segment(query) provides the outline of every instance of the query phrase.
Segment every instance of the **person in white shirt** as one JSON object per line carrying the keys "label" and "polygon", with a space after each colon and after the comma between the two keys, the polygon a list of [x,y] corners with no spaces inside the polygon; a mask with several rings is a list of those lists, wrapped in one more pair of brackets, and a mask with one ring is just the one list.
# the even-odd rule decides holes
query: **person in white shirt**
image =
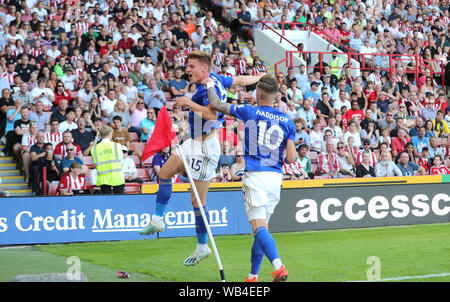
{"label": "person in white shirt", "polygon": [[64,85],[65,90],[66,89],[70,89],[68,90],[73,91],[75,90],[75,83],[76,77],[73,72],[73,69],[71,65],[66,65],[64,68],[65,74],[61,77],[61,81]]}
{"label": "person in white shirt", "polygon": [[336,113],[339,112],[341,112],[341,108],[344,106],[348,109],[352,108],[351,107],[351,104],[348,98],[347,99],[347,94],[345,90],[341,90],[340,89],[338,98],[334,101],[333,105],[333,109],[335,109]]}
{"label": "person in white shirt", "polygon": [[66,120],[60,123],[59,126],[59,131],[63,133],[67,130],[71,131],[78,128],[78,126],[76,122],[74,122],[75,116],[76,118],[75,110],[72,108],[68,108],[66,111]]}
{"label": "person in white shirt", "polygon": [[122,170],[124,174],[124,177],[126,182],[130,182],[143,183],[142,179],[138,178],[138,173],[134,160],[128,156],[128,149],[126,146],[122,145],[123,158],[122,161]]}
{"label": "person in white shirt", "polygon": [[401,176],[403,175],[401,171],[396,164],[392,161],[391,157],[390,152],[382,152],[380,155],[380,160],[375,166],[375,173],[376,177],[386,177],[397,176]]}
{"label": "person in white shirt", "polygon": [[152,60],[150,55],[146,55],[144,59],[144,63],[142,65],[141,63],[141,68],[140,73],[144,75],[147,73],[153,75],[154,71],[154,67],[152,63]]}
{"label": "person in white shirt", "polygon": [[55,42],[52,42],[51,45],[50,49],[48,49],[47,54],[49,56],[56,60],[56,59],[61,53],[58,48],[58,44],[55,40]]}
{"label": "person in white shirt", "polygon": [[46,83],[45,79],[41,78],[38,81],[38,86],[32,89],[31,92],[31,96],[34,104],[37,100],[41,101],[44,106],[47,107],[51,107],[53,104],[54,96],[55,98],[54,93],[50,88],[46,88],[45,85]]}
{"label": "person in white shirt", "polygon": [[115,105],[117,101],[116,94],[116,92],[112,89],[110,89],[107,94],[108,97],[103,100],[101,104],[101,108],[102,116],[105,121],[109,121],[110,115],[114,110]]}

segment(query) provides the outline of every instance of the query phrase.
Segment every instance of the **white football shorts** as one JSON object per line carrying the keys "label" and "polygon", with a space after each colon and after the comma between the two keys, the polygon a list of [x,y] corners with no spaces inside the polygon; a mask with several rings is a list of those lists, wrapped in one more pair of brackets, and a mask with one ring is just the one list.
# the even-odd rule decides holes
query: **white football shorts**
{"label": "white football shorts", "polygon": [[262,219],[268,223],[271,215],[273,214],[275,208],[280,200],[280,194],[282,183],[282,174],[280,173],[268,171],[247,171],[244,175],[242,183],[242,187],[244,192],[244,199],[246,212],[249,220]]}
{"label": "white football shorts", "polygon": [[199,181],[208,181],[215,177],[216,177],[216,170],[219,160],[221,152],[220,142],[217,135],[212,135],[204,139],[195,139],[189,138],[181,145],[181,149],[190,168],[193,179]]}

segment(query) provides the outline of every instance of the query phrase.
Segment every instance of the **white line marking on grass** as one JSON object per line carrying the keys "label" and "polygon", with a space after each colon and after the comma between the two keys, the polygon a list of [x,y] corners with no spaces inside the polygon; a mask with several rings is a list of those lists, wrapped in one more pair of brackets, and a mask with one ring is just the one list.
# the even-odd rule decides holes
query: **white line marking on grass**
{"label": "white line marking on grass", "polygon": [[400,277],[386,278],[378,280],[364,280],[346,281],[347,282],[374,282],[393,281],[407,280],[414,279],[421,279],[439,277],[450,276],[450,273],[444,273],[440,274],[433,274],[418,276],[406,276]]}

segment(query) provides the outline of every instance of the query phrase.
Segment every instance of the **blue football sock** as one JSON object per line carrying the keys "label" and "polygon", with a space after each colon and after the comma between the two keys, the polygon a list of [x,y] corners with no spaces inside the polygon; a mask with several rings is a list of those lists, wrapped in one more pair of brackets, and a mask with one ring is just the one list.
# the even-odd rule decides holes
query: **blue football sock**
{"label": "blue football sock", "polygon": [[162,217],[164,217],[166,207],[171,197],[172,193],[172,181],[170,178],[169,180],[160,178],[159,181],[159,189],[157,193],[156,199],[155,210],[155,215]]}
{"label": "blue football sock", "polygon": [[257,241],[261,249],[272,264],[273,260],[279,258],[277,247],[275,241],[265,226],[260,226],[262,227],[258,227],[255,231],[255,241]]}
{"label": "blue football sock", "polygon": [[264,257],[264,253],[259,245],[258,240],[257,242],[255,237],[255,239],[251,249],[251,269],[250,273],[256,275],[258,275],[260,268],[262,262]]}
{"label": "blue football sock", "polygon": [[[200,209],[198,207],[194,208],[195,222],[197,238],[199,244],[207,244],[208,240],[208,235],[207,231],[206,226],[202,217]],[[208,222],[209,224],[209,213],[208,209],[205,205],[203,208]]]}

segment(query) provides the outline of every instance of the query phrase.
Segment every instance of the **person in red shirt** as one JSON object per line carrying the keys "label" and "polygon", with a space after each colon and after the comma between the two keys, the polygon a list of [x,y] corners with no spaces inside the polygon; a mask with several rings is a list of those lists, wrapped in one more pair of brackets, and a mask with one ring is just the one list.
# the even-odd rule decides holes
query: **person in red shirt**
{"label": "person in red shirt", "polygon": [[394,159],[397,155],[406,150],[406,145],[409,141],[410,143],[410,138],[406,135],[406,131],[403,129],[399,129],[397,133],[397,136],[392,139],[391,145],[392,155]]}
{"label": "person in red shirt", "polygon": [[219,140],[221,144],[222,144],[224,140],[228,141],[232,147],[236,147],[238,144],[238,137],[236,133],[234,131],[235,124],[234,119],[228,119],[224,122],[225,126],[220,129],[219,136]]}
{"label": "person in red shirt", "polygon": [[68,196],[81,193],[87,189],[86,179],[84,174],[81,174],[82,168],[81,164],[77,162],[73,162],[70,167],[70,171],[65,173],[61,178],[59,182],[58,186],[56,190],[56,195]]}
{"label": "person in red shirt", "polygon": [[348,123],[349,122],[354,119],[359,121],[360,123],[364,118],[365,117],[364,113],[359,107],[358,101],[354,100],[352,100],[350,109],[345,112],[344,119],[346,119]]}
{"label": "person in red shirt", "polygon": [[68,130],[66,130],[63,134],[63,140],[55,146],[54,154],[55,158],[59,159],[60,160],[67,156],[67,145],[72,144],[76,149],[75,156],[83,156],[82,151],[79,145],[73,143],[73,138],[72,133]]}
{"label": "person in red shirt", "polygon": [[120,52],[123,53],[126,49],[130,49],[130,51],[132,47],[135,43],[135,42],[132,38],[128,37],[128,34],[125,30],[122,34],[122,39],[118,41],[118,47]]}
{"label": "person in red shirt", "polygon": [[432,166],[430,169],[430,175],[437,175],[450,174],[450,170],[446,166],[442,164],[443,162],[443,158],[440,156],[442,155],[438,155],[434,157],[432,161]]}

